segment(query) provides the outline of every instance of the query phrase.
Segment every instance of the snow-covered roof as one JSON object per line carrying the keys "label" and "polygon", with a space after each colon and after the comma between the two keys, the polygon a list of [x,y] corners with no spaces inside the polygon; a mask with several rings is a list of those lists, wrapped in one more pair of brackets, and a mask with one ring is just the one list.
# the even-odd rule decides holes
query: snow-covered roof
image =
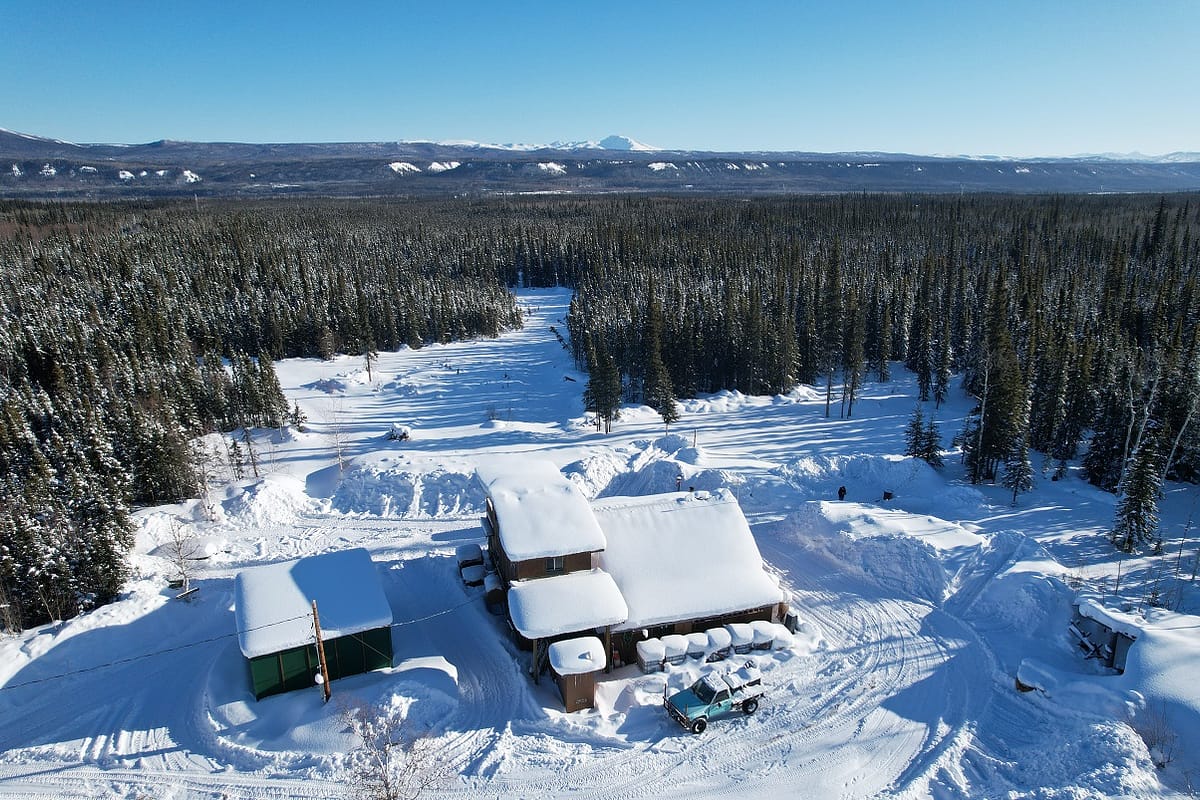
{"label": "snow-covered roof", "polygon": [[560,675],[570,675],[590,673],[604,669],[607,661],[603,645],[599,639],[591,636],[553,642],[548,649],[548,656],[551,668]]}
{"label": "snow-covered roof", "polygon": [[611,498],[593,501],[593,510],[609,545],[600,557],[600,566],[613,576],[629,608],[629,616],[618,628],[625,630],[690,619],[703,618],[774,604],[785,598],[776,580],[765,571],[760,553],[738,502],[727,489],[711,492],[670,494],[639,498]]}
{"label": "snow-covered roof", "polygon": [[545,578],[512,582],[508,595],[509,612],[514,626],[526,639],[546,638],[567,633],[580,632],[617,624],[625,620],[628,613],[626,604],[612,577],[601,570],[595,569]]}
{"label": "snow-covered roof", "polygon": [[1121,633],[1136,640],[1142,631],[1142,626],[1136,616],[1105,607],[1096,599],[1088,598],[1081,598],[1076,604],[1080,615],[1101,623],[1113,631]]}
{"label": "snow-covered roof", "polygon": [[390,606],[384,594],[377,570],[366,549],[356,548],[241,570],[235,578],[235,616],[241,650],[248,659],[308,644],[314,642],[311,609],[313,600],[317,601],[323,638],[330,639],[390,625],[393,620]]}
{"label": "snow-covered roof", "polygon": [[500,540],[509,558],[515,561],[605,550],[606,540],[583,493],[551,463],[543,460],[522,459],[518,461],[499,461],[478,467],[477,475],[489,495],[496,513]]}

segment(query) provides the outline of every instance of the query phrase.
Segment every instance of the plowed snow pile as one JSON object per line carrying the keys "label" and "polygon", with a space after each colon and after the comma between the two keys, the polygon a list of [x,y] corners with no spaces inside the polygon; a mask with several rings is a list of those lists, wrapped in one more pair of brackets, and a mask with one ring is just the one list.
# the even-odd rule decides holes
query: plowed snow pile
{"label": "plowed snow pile", "polygon": [[707,467],[707,456],[702,448],[695,446],[685,437],[673,433],[656,439],[635,441],[625,449],[601,451],[564,467],[563,472],[578,485],[587,497],[640,496],[686,490],[709,491],[724,487],[734,490],[746,480],[732,471]]}
{"label": "plowed snow pile", "polygon": [[474,466],[460,461],[435,463],[389,453],[381,453],[354,461],[343,475],[330,501],[331,510],[343,514],[420,519],[426,518],[477,516],[484,510],[484,493],[474,479]]}
{"label": "plowed snow pile", "polygon": [[[826,499],[836,497],[840,486],[847,488],[846,500],[875,503],[885,502],[912,511],[950,516],[961,510],[975,510],[984,501],[980,492],[970,486],[949,486],[944,477],[922,460],[911,457],[865,454],[831,456],[821,455],[805,456],[786,463],[776,469],[775,474],[803,497],[810,499]],[[891,499],[884,502],[885,493],[890,493]]]}

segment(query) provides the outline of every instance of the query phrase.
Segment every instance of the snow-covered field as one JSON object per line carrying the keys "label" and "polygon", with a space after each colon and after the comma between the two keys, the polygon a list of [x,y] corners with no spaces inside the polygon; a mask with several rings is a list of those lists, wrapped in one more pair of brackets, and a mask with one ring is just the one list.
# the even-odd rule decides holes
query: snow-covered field
{"label": "snow-covered field", "polygon": [[[223,480],[203,502],[140,511],[134,577],[121,600],[76,619],[0,640],[0,797],[332,797],[342,792],[343,755],[357,745],[342,712],[355,703],[390,706],[435,737],[459,776],[435,794],[457,797],[1087,797],[1188,795],[1200,774],[1200,616],[1200,592],[1195,583],[1197,486],[1168,486],[1162,512],[1167,556],[1118,559],[1104,538],[1115,500],[1072,474],[1060,482],[1043,479],[1013,507],[1005,489],[965,485],[955,456],[941,472],[899,456],[916,386],[904,372],[892,384],[868,384],[852,419],[825,418],[823,392],[802,386],[784,397],[752,397],[726,392],[681,402],[682,417],[669,436],[649,408],[627,407],[611,436],[597,434],[581,410],[584,381],[548,327],[561,325],[569,293],[528,290],[526,329],[500,338],[381,354],[369,380],[361,359],[293,360],[277,365],[286,393],[308,413],[307,431],[256,431],[260,479]],[[600,682],[594,711],[564,714],[552,683],[533,684],[524,673],[528,660],[455,570],[455,546],[481,540],[482,491],[471,481],[476,464],[530,451],[552,461],[590,497],[727,487],[738,496],[769,569],[782,580],[806,626],[797,647],[756,657],[769,690],[758,714],[718,720],[700,737],[685,732],[660,708],[664,685],[680,688],[700,672],[694,662],[649,677],[625,666]],[[377,563],[394,618],[395,667],[338,681],[326,706],[318,688],[254,701],[235,632],[232,580],[240,568],[357,546],[368,548]],[[1124,675],[1112,675],[1084,657],[1067,633],[1072,601],[1081,591],[1117,613],[1113,620],[1139,634]],[[196,593],[183,602],[167,587],[172,519],[184,519],[197,536]],[[958,394],[935,414],[946,443],[959,430],[970,401]],[[412,429],[407,442],[385,437],[394,423]],[[1036,691],[1016,692],[1016,677]]]}

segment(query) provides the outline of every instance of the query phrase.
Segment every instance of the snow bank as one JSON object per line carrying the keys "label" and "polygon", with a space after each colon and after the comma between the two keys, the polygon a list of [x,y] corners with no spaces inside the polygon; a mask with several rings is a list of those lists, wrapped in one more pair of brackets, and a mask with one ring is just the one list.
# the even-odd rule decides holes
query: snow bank
{"label": "snow bank", "polygon": [[236,492],[221,502],[226,521],[242,527],[263,527],[292,524],[299,516],[316,511],[319,503],[306,494],[303,482],[296,478],[284,475],[273,475],[244,486],[236,487]]}
{"label": "snow bank", "polygon": [[1200,770],[1200,749],[1195,746],[1200,739],[1200,645],[1200,617],[1176,613],[1163,609],[1149,608],[1141,619],[1126,615],[1116,621],[1129,627],[1138,634],[1127,655],[1124,674],[1113,680],[1116,684],[1139,694],[1144,701],[1131,723],[1142,735],[1156,760],[1175,759],[1175,769],[1185,773]]}
{"label": "snow bank", "polygon": [[911,536],[902,527],[883,521],[872,514],[881,510],[855,504],[835,504],[857,510],[857,517],[852,517],[830,502],[809,502],[782,523],[784,534],[792,536],[800,545],[824,554],[867,576],[883,587],[940,604],[946,596],[950,582],[937,551],[930,543]]}
{"label": "snow bank", "polygon": [[946,479],[923,460],[900,456],[859,454],[855,455],[816,455],[802,457],[786,463],[774,470],[774,474],[806,499],[834,498],[840,485],[847,488],[846,500],[864,502],[883,502],[884,492],[890,492],[894,498],[887,502],[896,507],[919,512],[934,512],[943,516],[960,510],[965,512],[976,511],[983,502],[983,495],[973,487],[948,485]]}
{"label": "snow bank", "polygon": [[968,620],[983,637],[989,640],[997,658],[1007,673],[1012,674],[1019,659],[1037,653],[1039,657],[1061,663],[1061,657],[1053,656],[1053,651],[1073,651],[1073,644],[1065,639],[1070,620],[1073,592],[1064,581],[1066,571],[1034,540],[1016,531],[1003,531],[992,535],[985,546],[961,569],[955,579],[955,596],[946,604],[952,611]]}
{"label": "snow bank", "polygon": [[702,448],[692,446],[689,438],[675,434],[669,434],[658,439],[635,441],[627,451],[601,450],[564,467],[563,472],[588,498],[607,497],[634,497],[674,492],[680,490],[714,491],[723,488],[737,488],[745,479],[733,471],[705,467],[707,456]]}
{"label": "snow bank", "polygon": [[475,516],[482,514],[484,509],[484,493],[475,481],[470,464],[454,462],[434,463],[383,452],[354,461],[342,477],[329,501],[331,509],[340,513],[372,515],[384,517],[429,518]]}
{"label": "snow bank", "polygon": [[610,450],[604,450],[597,453],[590,454],[584,458],[566,465],[562,471],[565,476],[576,484],[585,497],[594,498],[600,495],[611,482],[626,471],[626,460]]}

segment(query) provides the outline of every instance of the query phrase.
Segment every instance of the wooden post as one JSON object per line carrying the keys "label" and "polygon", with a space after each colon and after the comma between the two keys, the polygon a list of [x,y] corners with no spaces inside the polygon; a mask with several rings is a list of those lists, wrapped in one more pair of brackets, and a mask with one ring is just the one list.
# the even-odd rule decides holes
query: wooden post
{"label": "wooden post", "polygon": [[316,600],[312,600],[312,610],[316,643],[320,672],[322,679],[321,683],[323,691],[324,702],[328,702],[331,696],[330,680],[327,665],[321,632]]}
{"label": "wooden post", "polygon": [[535,638],[533,642],[532,659],[532,664],[533,680],[535,685],[539,684],[539,648],[541,639]]}
{"label": "wooden post", "polygon": [[612,643],[611,626],[606,626],[604,630],[604,648],[608,656],[606,661],[605,672],[607,674],[611,673],[613,668],[613,658]]}

